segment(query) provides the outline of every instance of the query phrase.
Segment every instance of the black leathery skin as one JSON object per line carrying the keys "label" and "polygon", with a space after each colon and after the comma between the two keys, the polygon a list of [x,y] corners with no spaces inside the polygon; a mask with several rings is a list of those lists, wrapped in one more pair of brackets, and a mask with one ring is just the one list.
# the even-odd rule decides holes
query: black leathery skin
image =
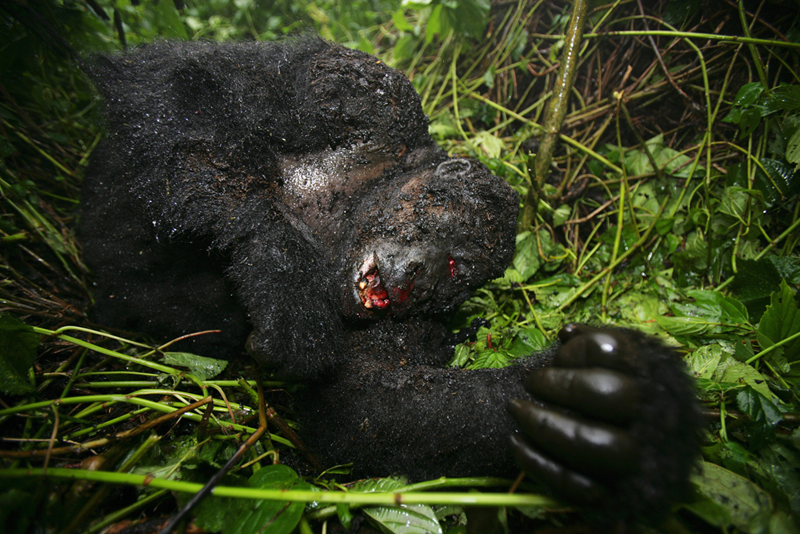
{"label": "black leathery skin", "polygon": [[526,400],[514,400],[509,405],[509,410],[520,426],[522,432],[529,440],[538,444],[541,449],[567,466],[586,474],[603,478],[628,475],[635,470],[635,464],[630,460],[639,454],[637,445],[626,431],[601,422],[596,422],[535,404]]}
{"label": "black leathery skin", "polygon": [[617,423],[626,423],[632,421],[638,414],[638,408],[641,393],[636,382],[626,375],[619,372],[601,368],[591,368],[583,369],[548,367],[531,372],[525,379],[525,387],[534,396],[570,409],[578,410],[597,419]]}
{"label": "black leathery skin", "polygon": [[571,501],[590,505],[608,497],[608,493],[602,486],[585,476],[570,470],[561,464],[539,453],[519,437],[512,435],[510,440],[516,463],[530,475],[546,483],[557,495],[568,495]]}
{"label": "black leathery skin", "polygon": [[[551,366],[534,372],[526,380],[533,391],[544,389],[546,395],[539,397],[534,393],[534,403],[522,400],[509,407],[523,432],[514,436],[515,454],[527,461],[532,477],[538,473],[546,480],[552,480],[554,491],[568,499],[579,497],[594,510],[619,510],[618,516],[646,518],[656,521],[663,517],[671,502],[688,494],[688,478],[699,450],[699,433],[702,423],[694,397],[692,382],[684,370],[679,356],[656,339],[636,331],[619,328],[599,328],[572,324],[563,328],[559,334],[561,345],[552,357]],[[613,389],[622,390],[621,396],[609,400],[594,383],[601,369],[626,377]],[[585,447],[569,436],[591,434],[594,425],[601,425],[608,430],[604,455],[592,456],[592,449],[598,445],[589,438]],[[605,402],[610,409],[626,398],[632,399],[632,408],[616,419],[602,413],[594,415]],[[564,399],[564,392],[552,393],[560,387],[569,390],[581,374],[583,407],[575,398]],[[593,483],[588,486],[584,482],[575,485],[565,473],[578,473]],[[558,374],[566,372],[572,378],[559,385]],[[548,373],[556,369],[556,374],[543,381],[537,373]],[[626,436],[616,443],[613,436]],[[594,485],[602,487],[602,492],[595,491]],[[582,485],[591,489],[581,492]],[[558,470],[551,468],[551,464],[559,466]]]}

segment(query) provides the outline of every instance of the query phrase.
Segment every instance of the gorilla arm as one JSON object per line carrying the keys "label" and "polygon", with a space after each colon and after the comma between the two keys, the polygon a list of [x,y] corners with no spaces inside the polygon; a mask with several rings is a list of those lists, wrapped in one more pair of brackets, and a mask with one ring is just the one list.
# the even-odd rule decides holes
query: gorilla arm
{"label": "gorilla arm", "polygon": [[[472,371],[440,367],[438,361],[415,362],[413,355],[398,364],[376,354],[397,354],[399,350],[372,350],[358,338],[337,379],[311,388],[310,396],[303,400],[308,443],[334,463],[354,462],[357,475],[383,476],[402,473],[415,480],[449,476],[514,476],[518,471],[513,459],[530,475],[545,483],[567,501],[596,506],[625,504],[614,514],[637,516],[658,515],[683,492],[697,449],[698,419],[690,380],[682,372],[680,358],[651,338],[628,330],[594,330],[581,326],[570,326],[561,331],[561,348],[528,357],[507,368]],[[411,345],[406,332],[399,333],[403,344]],[[533,400],[524,389],[546,402]]]}

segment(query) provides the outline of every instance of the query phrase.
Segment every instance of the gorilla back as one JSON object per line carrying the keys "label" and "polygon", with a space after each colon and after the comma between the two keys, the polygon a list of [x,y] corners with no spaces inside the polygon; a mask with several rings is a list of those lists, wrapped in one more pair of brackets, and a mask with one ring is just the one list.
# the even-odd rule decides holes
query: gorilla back
{"label": "gorilla back", "polygon": [[508,368],[468,371],[446,367],[452,352],[444,323],[475,288],[502,274],[514,252],[519,199],[512,189],[475,160],[447,157],[430,138],[418,95],[406,77],[372,57],[312,38],[277,44],[156,43],[124,55],[97,58],[86,65],[104,101],[109,138],[94,155],[85,181],[80,236],[96,281],[96,321],[165,339],[200,330],[221,329],[222,335],[198,337],[194,350],[210,356],[248,351],[274,373],[314,383],[298,399],[302,436],[327,465],[355,462],[356,475],[406,474],[416,479],[447,476],[514,475],[514,458],[564,497],[601,506],[624,503],[619,512],[633,515],[662,510],[684,491],[697,446],[698,419],[691,385],[675,354],[652,339],[630,331],[569,327],[562,332],[563,347],[527,357]]}

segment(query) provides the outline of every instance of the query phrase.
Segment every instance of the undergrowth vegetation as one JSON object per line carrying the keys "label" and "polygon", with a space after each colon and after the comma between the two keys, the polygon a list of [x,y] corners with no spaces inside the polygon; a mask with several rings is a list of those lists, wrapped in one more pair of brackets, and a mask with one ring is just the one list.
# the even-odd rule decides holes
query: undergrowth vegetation
{"label": "undergrowth vegetation", "polygon": [[[565,322],[613,323],[647,331],[682,349],[709,423],[692,501],[679,505],[662,529],[677,532],[797,532],[800,509],[800,247],[800,2],[788,0],[743,1],[591,2],[583,19],[572,87],[560,93],[555,83],[569,30],[572,2],[558,1],[353,0],[349,2],[255,1],[13,0],[0,5],[0,391],[0,522],[7,532],[100,532],[107,528],[158,530],[178,504],[183,504],[253,435],[232,472],[190,513],[198,527],[221,532],[319,532],[366,517],[385,532],[464,532],[466,504],[496,505],[499,524],[513,532],[581,522],[581,516],[524,486],[508,494],[510,482],[491,479],[439,480],[409,486],[396,478],[341,484],[347,465],[303,479],[277,461],[296,447],[289,398],[294,385],[253,381],[259,372],[247,361],[229,363],[148,346],[134,333],[104,333],[87,318],[92,285],[73,235],[82,171],[102,135],[94,93],[79,73],[72,52],[108,51],[161,37],[180,39],[274,39],[312,27],[324,37],[372,53],[408,74],[421,96],[433,136],[451,153],[477,157],[519,191],[529,218],[520,221],[516,257],[504,276],[478,291],[461,309],[453,329],[481,316],[489,321],[475,342],[458,346],[453,363],[468,368],[498,367],[549,344]],[[564,105],[563,123],[548,122],[548,102]],[[259,412],[258,387],[269,404]],[[548,134],[556,140],[552,153],[544,141]]]}

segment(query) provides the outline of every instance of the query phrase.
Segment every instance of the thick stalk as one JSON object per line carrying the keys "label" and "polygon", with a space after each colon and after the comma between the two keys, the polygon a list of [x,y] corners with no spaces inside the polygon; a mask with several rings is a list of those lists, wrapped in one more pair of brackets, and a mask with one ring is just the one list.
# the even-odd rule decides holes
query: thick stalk
{"label": "thick stalk", "polygon": [[535,161],[534,174],[531,178],[531,184],[524,205],[521,226],[521,230],[527,230],[532,227],[535,217],[541,191],[546,179],[549,169],[555,144],[560,132],[567,110],[569,97],[573,84],[577,67],[587,4],[587,0],[574,0],[572,15],[566,35],[562,59],[552,95],[547,108],[544,126],[544,132]]}

